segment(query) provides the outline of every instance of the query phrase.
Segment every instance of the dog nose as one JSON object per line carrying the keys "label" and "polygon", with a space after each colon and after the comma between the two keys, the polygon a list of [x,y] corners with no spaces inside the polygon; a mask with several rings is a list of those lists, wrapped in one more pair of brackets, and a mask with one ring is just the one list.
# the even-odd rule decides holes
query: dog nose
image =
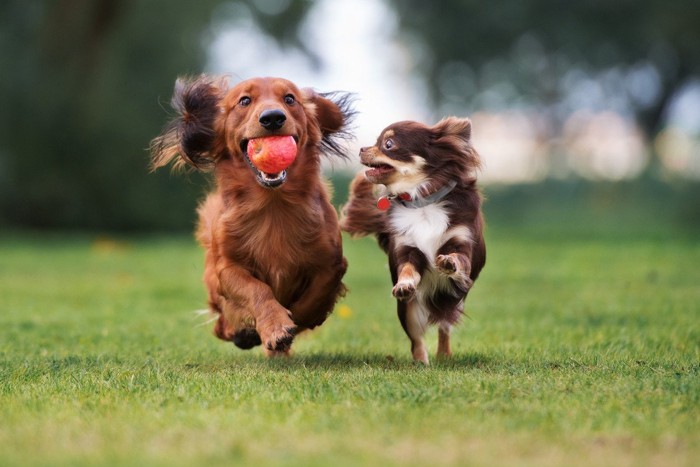
{"label": "dog nose", "polygon": [[283,126],[286,120],[286,115],[282,110],[276,109],[269,109],[264,111],[260,114],[259,121],[262,127],[268,130],[277,130]]}

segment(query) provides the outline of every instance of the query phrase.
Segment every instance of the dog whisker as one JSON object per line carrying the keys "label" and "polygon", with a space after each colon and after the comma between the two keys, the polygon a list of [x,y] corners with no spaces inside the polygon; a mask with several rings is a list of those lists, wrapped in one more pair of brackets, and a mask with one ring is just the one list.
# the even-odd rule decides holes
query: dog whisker
{"label": "dog whisker", "polygon": [[200,327],[208,325],[218,320],[220,316],[216,315],[207,320],[204,321],[204,322],[196,324],[194,327]]}
{"label": "dog whisker", "polygon": [[208,315],[212,313],[210,309],[206,308],[208,309],[201,309],[193,311],[193,314],[197,317],[205,315]]}

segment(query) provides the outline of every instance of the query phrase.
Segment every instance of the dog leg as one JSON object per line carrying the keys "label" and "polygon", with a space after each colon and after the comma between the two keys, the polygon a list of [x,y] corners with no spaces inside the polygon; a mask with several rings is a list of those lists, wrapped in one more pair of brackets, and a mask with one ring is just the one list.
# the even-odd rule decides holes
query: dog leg
{"label": "dog leg", "polygon": [[392,279],[396,280],[392,292],[393,296],[399,300],[407,301],[412,299],[414,296],[422,275],[428,263],[427,259],[421,250],[413,246],[399,244],[396,248],[394,253],[390,259],[390,266],[395,273],[392,273]]}
{"label": "dog leg", "polygon": [[276,351],[278,350],[271,350],[267,348],[264,348],[264,352],[266,357],[271,358],[286,357],[290,357],[291,353],[291,349]]}
{"label": "dog leg", "polygon": [[441,323],[438,329],[438,342],[437,357],[451,357],[452,355],[450,344],[450,339],[451,325],[447,323]]}
{"label": "dog leg", "polygon": [[429,364],[428,354],[424,340],[424,336],[428,326],[428,312],[415,300],[407,303],[406,310],[406,331],[411,342],[411,348],[413,359],[427,365]]}
{"label": "dog leg", "polygon": [[216,249],[211,247],[211,240],[207,240],[207,243],[203,243],[206,249],[203,281],[207,289],[209,310],[212,314],[219,315],[213,330],[214,335],[223,340],[228,341],[233,341],[237,330],[234,325],[226,321],[223,315],[223,310],[225,306],[225,299],[219,294],[220,284],[218,275],[216,270],[217,258],[214,252]]}
{"label": "dog leg", "polygon": [[397,300],[398,315],[402,325],[411,342],[412,353],[414,360],[419,361],[427,365],[429,361],[423,337],[428,325],[428,312],[416,297],[416,291],[428,262],[424,254],[417,247],[406,245],[399,245],[390,256],[389,261],[392,272],[392,279],[395,285],[391,292]]}
{"label": "dog leg", "polygon": [[[224,308],[223,313],[225,321],[230,324],[237,323],[243,325],[252,318],[255,328],[266,351],[283,352],[288,351],[294,338],[296,325],[291,319],[289,311],[277,302],[269,286],[253,277],[244,269],[232,264],[228,264],[219,269],[218,274],[220,281],[220,294],[224,299]],[[237,330],[241,326],[234,326]]]}
{"label": "dog leg", "polygon": [[464,294],[470,290],[473,285],[473,281],[470,277],[471,267],[471,263],[467,255],[459,252],[446,254],[439,254],[436,258],[435,264],[438,271],[449,277],[460,293]]}
{"label": "dog leg", "polygon": [[347,261],[342,255],[338,261],[323,270],[316,272],[300,298],[289,306],[298,325],[310,328],[320,325],[332,311],[337,300],[345,294],[346,289],[341,280],[347,268]]}
{"label": "dog leg", "polygon": [[261,338],[265,351],[288,352],[295,336],[296,325],[291,319],[289,312],[274,299],[259,307],[256,319],[256,329]]}
{"label": "dog leg", "polygon": [[473,285],[473,279],[471,278],[472,268],[472,256],[474,253],[474,244],[471,231],[465,228],[455,228],[448,231],[446,235],[449,237],[438,250],[435,260],[436,269],[441,273],[449,277],[456,290],[456,295],[464,295],[470,290]]}
{"label": "dog leg", "polygon": [[396,285],[393,287],[392,292],[393,296],[398,300],[406,301],[411,300],[414,296],[420,280],[421,276],[416,269],[416,267],[411,263],[404,263],[399,266],[399,271]]}

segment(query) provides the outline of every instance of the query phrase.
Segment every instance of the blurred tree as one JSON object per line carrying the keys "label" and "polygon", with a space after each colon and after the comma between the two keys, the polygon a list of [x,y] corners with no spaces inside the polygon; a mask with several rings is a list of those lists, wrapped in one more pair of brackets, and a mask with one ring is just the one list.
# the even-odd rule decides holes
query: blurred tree
{"label": "blurred tree", "polygon": [[[202,73],[206,57],[204,35],[214,17],[225,14],[227,1],[145,0],[12,0],[0,3],[0,55],[3,59],[4,71],[0,77],[0,223],[23,226],[106,229],[163,228],[190,228],[194,205],[206,180],[202,176],[171,177],[167,170],[157,174],[148,174],[148,144],[166,122],[174,80],[178,75]],[[250,10],[265,31],[282,40],[297,44],[296,29],[311,3],[303,0],[276,3],[249,0]],[[283,19],[273,14],[272,7],[285,15]]]}
{"label": "blurred tree", "polygon": [[[442,106],[442,110],[521,106],[549,110],[552,121],[559,122],[586,99],[595,107],[597,98],[625,113],[631,113],[650,138],[661,129],[666,109],[679,90],[691,77],[700,75],[700,7],[697,0],[622,0],[613,2],[600,0],[573,2],[558,0],[532,0],[517,2],[498,0],[487,2],[472,0],[447,0],[437,3],[418,0],[388,0],[398,14],[399,28],[418,52],[415,67],[428,83],[433,100]],[[602,89],[602,96],[586,95],[586,79]],[[581,95],[576,102],[566,102],[578,84]]]}
{"label": "blurred tree", "polygon": [[[261,30],[285,44],[314,54],[298,36],[299,26],[314,2],[309,0],[53,0],[10,0],[0,3],[0,54],[4,66],[0,78],[0,223],[22,226],[107,229],[190,228],[195,204],[207,179],[194,173],[188,177],[171,177],[167,171],[149,175],[147,144],[165,124],[175,76],[203,72],[210,25],[233,13],[232,4],[245,7]],[[555,126],[581,104],[615,105],[633,115],[651,138],[660,128],[668,105],[683,84],[700,73],[700,11],[695,0],[637,0],[569,2],[558,0],[503,1],[445,0],[438,3],[415,0],[384,0],[397,11],[399,30],[415,46],[412,51],[416,70],[423,74],[441,113],[519,107],[543,109]],[[604,91],[600,96],[587,92],[590,81]]]}

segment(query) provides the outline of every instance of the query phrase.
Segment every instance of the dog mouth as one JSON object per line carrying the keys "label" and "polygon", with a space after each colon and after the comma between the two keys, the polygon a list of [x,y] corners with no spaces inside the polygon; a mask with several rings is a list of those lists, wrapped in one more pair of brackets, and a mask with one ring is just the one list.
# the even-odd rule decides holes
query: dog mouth
{"label": "dog mouth", "polygon": [[[248,154],[248,144],[251,139],[243,139],[240,144],[240,148],[244,158],[256,177],[256,181],[263,187],[272,189],[280,187],[287,179],[287,169],[272,173],[261,170],[253,163]],[[298,136],[293,136],[295,143],[298,144]]]}
{"label": "dog mouth", "polygon": [[394,167],[388,164],[368,162],[363,162],[363,164],[369,168],[365,172],[365,176],[370,182],[374,182],[385,179],[389,175],[395,171]]}

